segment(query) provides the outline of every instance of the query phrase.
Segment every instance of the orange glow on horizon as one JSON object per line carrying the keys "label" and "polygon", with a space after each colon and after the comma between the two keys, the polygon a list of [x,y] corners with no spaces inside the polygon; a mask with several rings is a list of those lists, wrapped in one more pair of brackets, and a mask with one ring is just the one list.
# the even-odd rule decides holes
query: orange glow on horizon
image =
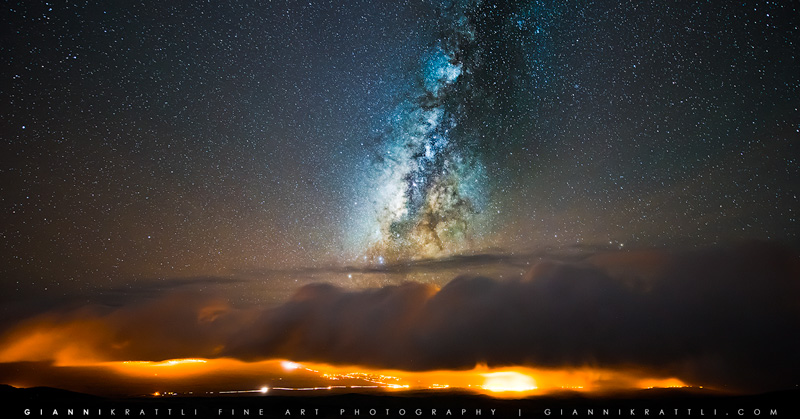
{"label": "orange glow on horizon", "polygon": [[[497,368],[480,365],[468,370],[409,371],[373,369],[355,366],[338,366],[315,363],[301,363],[285,360],[269,360],[249,362],[228,358],[206,359],[189,358],[160,361],[119,361],[94,363],[91,367],[104,369],[120,376],[152,383],[150,395],[167,396],[176,394],[173,390],[182,383],[196,383],[209,380],[202,385],[209,394],[241,393],[270,394],[295,390],[310,391],[344,390],[351,391],[374,390],[394,391],[413,390],[427,390],[431,391],[456,390],[485,394],[498,398],[517,398],[563,391],[592,392],[655,388],[687,387],[686,383],[676,378],[653,378],[633,370],[611,370],[585,367],[567,370],[539,369],[520,366]],[[241,378],[242,383],[254,377],[261,377],[262,384],[254,387],[235,388],[221,388],[213,378],[221,375]]]}
{"label": "orange glow on horizon", "polygon": [[[252,374],[263,373],[290,377],[294,374],[302,373],[327,384],[307,389],[380,388],[387,390],[420,389],[438,390],[445,389],[459,389],[487,394],[497,397],[520,397],[566,390],[590,392],[623,389],[633,389],[687,387],[685,383],[676,378],[651,378],[633,370],[612,370],[592,368],[581,368],[569,370],[538,369],[526,367],[491,368],[481,364],[470,370],[407,371],[395,370],[383,370],[352,366],[337,366],[313,363],[298,363],[286,360],[271,360],[248,362],[227,358],[213,359],[183,359],[154,362],[143,361],[105,362],[98,365],[112,369],[120,374],[132,377],[157,376],[170,379],[191,378],[224,371],[229,374]],[[345,380],[365,382],[365,385],[338,385]],[[292,390],[292,388],[266,386],[258,390],[264,393],[263,389]]]}
{"label": "orange glow on horizon", "polygon": [[528,375],[513,371],[504,371],[502,372],[495,372],[482,374],[485,378],[484,384],[482,385],[483,389],[493,392],[530,392],[538,389],[532,377]]}
{"label": "orange glow on horizon", "polygon": [[[518,366],[498,368],[478,365],[468,370],[409,371],[380,369],[357,366],[337,366],[319,363],[300,363],[288,360],[275,359],[251,362],[230,358],[190,358],[159,361],[113,361],[108,358],[118,346],[123,349],[129,342],[118,342],[102,321],[82,320],[60,324],[49,317],[27,325],[5,336],[0,345],[0,362],[53,361],[54,367],[98,367],[124,377],[139,378],[147,382],[175,384],[183,382],[200,381],[215,391],[230,390],[213,388],[216,377],[241,378],[275,377],[275,382],[264,381],[254,388],[236,390],[260,392],[261,388],[293,390],[281,377],[294,378],[294,385],[310,390],[378,388],[388,390],[423,389],[435,390],[458,389],[488,394],[494,397],[519,397],[565,390],[585,392],[662,387],[687,387],[686,383],[674,377],[655,377],[637,369],[607,369],[591,367],[581,367],[565,369],[549,369]],[[150,389],[150,394],[163,388]]]}
{"label": "orange glow on horizon", "polygon": [[[666,379],[657,380],[651,379],[643,379],[638,382],[638,388],[675,388],[688,387],[685,383],[680,380],[676,378],[670,378]],[[699,388],[703,388],[701,385]]]}
{"label": "orange glow on horizon", "polygon": [[298,369],[302,367],[300,364],[294,362],[288,361],[283,361],[282,360],[281,365],[285,370],[290,371]]}
{"label": "orange glow on horizon", "polygon": [[[148,394],[167,394],[162,385],[192,384],[192,388],[208,388],[208,392],[260,392],[263,388],[270,391],[347,389],[426,390],[456,389],[489,394],[495,397],[517,397],[565,390],[585,392],[662,387],[686,387],[685,383],[674,377],[657,377],[632,367],[615,369],[591,367],[575,367],[559,369],[520,366],[494,367],[480,365],[464,370],[409,371],[338,365],[277,359],[248,362],[232,358],[215,358],[224,348],[224,342],[208,340],[171,347],[169,353],[208,356],[156,361],[119,361],[133,355],[158,353],[149,346],[151,335],[133,326],[140,324],[126,319],[122,314],[114,313],[103,316],[89,310],[74,313],[69,317],[45,315],[23,322],[0,338],[0,363],[27,362],[52,362],[53,367],[85,367],[98,369],[91,374],[107,373],[124,378],[138,378],[137,385],[148,386]],[[226,310],[225,304],[212,304],[199,308],[199,315],[188,320],[192,325],[213,322]],[[115,324],[128,324],[133,334],[119,332]],[[237,385],[246,381],[249,388],[228,388],[231,383]],[[168,299],[158,303],[169,307],[176,302]],[[155,312],[171,313],[159,305]],[[171,335],[162,336],[165,341],[172,343]],[[217,388],[224,377],[226,388]],[[436,288],[425,288],[433,296]]]}

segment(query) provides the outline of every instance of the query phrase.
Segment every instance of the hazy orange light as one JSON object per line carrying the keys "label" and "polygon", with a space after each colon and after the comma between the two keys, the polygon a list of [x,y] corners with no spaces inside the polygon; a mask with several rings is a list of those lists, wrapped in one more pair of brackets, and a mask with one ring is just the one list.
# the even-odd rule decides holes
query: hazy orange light
{"label": "hazy orange light", "polygon": [[685,383],[680,380],[676,378],[656,379],[649,378],[647,379],[638,380],[637,387],[642,388],[673,388],[688,387]]}
{"label": "hazy orange light", "polygon": [[[271,360],[256,362],[245,362],[233,359],[216,359],[182,359],[157,362],[138,361],[110,362],[97,364],[110,368],[123,375],[144,377],[153,376],[174,379],[197,377],[223,372],[230,375],[251,375],[260,373],[277,375],[286,374],[290,377],[298,371],[324,382],[340,382],[348,379],[349,385],[332,385],[312,386],[313,389],[356,388],[381,388],[389,390],[416,389],[449,389],[458,388],[492,395],[496,397],[515,397],[565,390],[580,391],[664,387],[686,387],[685,383],[675,378],[657,378],[645,377],[638,371],[610,370],[588,368],[565,370],[550,370],[521,367],[490,368],[482,364],[470,370],[444,370],[419,372],[395,370],[381,370],[352,366],[339,366],[311,363],[299,363],[283,360]],[[268,387],[264,386],[259,390],[264,393]],[[280,386],[279,390],[292,390]],[[360,381],[365,385],[353,385]]]}
{"label": "hazy orange light", "polygon": [[[562,369],[547,369],[516,366],[499,368],[479,365],[467,370],[442,370],[418,372],[323,364],[276,359],[249,362],[228,358],[190,358],[161,361],[114,361],[121,357],[144,352],[130,349],[148,345],[137,340],[137,333],[132,336],[116,331],[114,318],[89,312],[67,318],[51,315],[44,315],[23,323],[0,337],[0,362],[53,361],[54,367],[97,367],[125,377],[140,378],[139,383],[144,386],[154,385],[146,390],[150,395],[164,383],[189,383],[196,389],[201,381],[213,391],[232,389],[212,387],[223,378],[227,384],[240,384],[246,376],[249,390],[237,389],[246,392],[258,392],[261,385],[270,390],[281,388],[289,390],[300,389],[380,388],[393,390],[412,389],[465,389],[503,397],[502,393],[511,392],[515,396],[563,390],[587,391],[663,387],[685,387],[686,383],[674,377],[655,377],[633,368],[608,369],[589,367]],[[196,322],[203,323],[213,322],[228,309],[225,304],[213,304],[199,309]],[[222,341],[200,349],[192,345],[170,353],[211,354],[220,353],[224,346]],[[285,377],[294,377],[293,383],[282,382],[276,388],[265,376],[281,380]],[[431,296],[437,291],[430,286],[428,291]]]}
{"label": "hazy orange light", "polygon": [[144,377],[157,375],[167,378],[193,377],[222,372],[228,372],[233,375],[238,374],[245,374],[250,375],[259,371],[279,371],[282,360],[270,360],[250,363],[228,358],[220,358],[218,359],[182,359],[168,360],[159,362],[141,361],[103,362],[95,365],[109,368],[123,375]]}
{"label": "hazy orange light", "polygon": [[301,368],[301,365],[297,363],[289,361],[283,361],[282,360],[281,365],[285,370],[289,371]]}
{"label": "hazy orange light", "polygon": [[51,360],[57,365],[65,366],[72,365],[90,365],[102,359],[102,355],[98,353],[97,349],[103,342],[110,341],[108,328],[99,320],[77,320],[64,324],[59,324],[56,319],[50,317],[27,322],[11,332],[5,335],[0,343],[0,362],[46,361]]}
{"label": "hazy orange light", "polygon": [[[539,394],[566,389],[578,391],[664,387],[686,387],[685,383],[674,377],[654,377],[634,369],[606,369],[586,367],[557,370],[525,367],[490,368],[481,364],[469,370],[443,370],[418,372],[310,363],[299,363],[287,360],[270,360],[248,362],[227,358],[206,359],[196,358],[177,359],[153,362],[147,361],[105,362],[109,355],[103,353],[116,339],[101,322],[90,320],[79,320],[62,324],[50,318],[37,321],[4,336],[0,345],[0,362],[44,361],[53,360],[56,367],[88,366],[106,368],[122,376],[179,380],[188,379],[199,380],[203,377],[252,377],[259,374],[268,374],[275,377],[286,376],[302,377],[303,385],[314,383],[324,384],[321,388],[327,389],[332,380],[338,383],[330,388],[339,388],[428,389],[458,388],[505,397],[502,393],[511,392],[515,396],[531,394]],[[314,384],[306,387],[314,389],[320,386]]]}
{"label": "hazy orange light", "polygon": [[493,392],[523,392],[536,390],[537,387],[533,378],[527,375],[518,372],[510,371],[495,372],[482,374],[485,378],[482,388]]}

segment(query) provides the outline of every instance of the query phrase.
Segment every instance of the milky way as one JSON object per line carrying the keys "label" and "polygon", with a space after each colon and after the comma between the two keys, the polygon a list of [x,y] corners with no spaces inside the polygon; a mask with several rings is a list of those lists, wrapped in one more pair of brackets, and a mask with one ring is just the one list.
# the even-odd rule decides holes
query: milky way
{"label": "milky way", "polygon": [[[229,276],[287,268],[367,265],[490,252],[519,254],[573,246],[611,246],[618,248],[705,246],[750,239],[797,242],[800,232],[797,211],[800,193],[799,14],[791,2],[635,2],[627,4],[569,1],[444,1],[214,3],[189,5],[141,1],[132,5],[19,3],[8,6],[9,42],[0,47],[5,54],[0,154],[6,158],[0,172],[0,204],[5,215],[0,242],[1,299],[69,295],[153,279]],[[296,286],[295,281],[258,276],[286,287],[262,287],[267,295]],[[330,280],[350,281],[346,274]]]}
{"label": "milky way", "polygon": [[445,35],[422,57],[418,82],[410,100],[400,105],[377,159],[377,174],[373,188],[377,225],[371,235],[368,253],[373,262],[383,263],[388,259],[436,256],[468,248],[474,228],[475,217],[485,208],[485,193],[486,175],[481,158],[470,149],[468,141],[452,132],[460,122],[452,104],[454,91],[464,86],[458,83],[463,73],[471,71],[463,62],[463,50],[476,39],[474,30],[460,6],[455,4],[440,5],[441,20]]}

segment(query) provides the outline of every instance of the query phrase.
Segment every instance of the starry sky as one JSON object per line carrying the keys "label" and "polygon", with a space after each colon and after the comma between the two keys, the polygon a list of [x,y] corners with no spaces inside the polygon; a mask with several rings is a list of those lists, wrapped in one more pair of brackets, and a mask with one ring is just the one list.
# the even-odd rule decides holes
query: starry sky
{"label": "starry sky", "polygon": [[[795,249],[800,245],[800,8],[796,1],[736,2],[686,1],[283,1],[192,2],[7,2],[2,6],[0,156],[0,306],[8,323],[56,307],[90,304],[118,307],[179,288],[222,297],[237,306],[278,306],[307,283],[327,282],[344,289],[362,290],[414,281],[409,292],[425,302],[428,286],[442,287],[462,273],[499,279],[541,277],[537,262],[591,256],[594,268],[668,282],[687,266],[692,278],[705,278],[696,257],[754,241],[774,250],[723,250],[723,261],[749,260],[755,265],[779,260],[769,278],[797,277]],[[654,259],[633,251],[663,251],[655,260],[679,261],[666,275],[654,274]],[[304,289],[314,298],[337,300],[339,291]],[[251,356],[262,348],[247,341],[230,353]],[[596,295],[629,295],[604,283]],[[584,277],[584,271],[556,271],[555,277]],[[597,252],[617,252],[625,262],[611,261]],[[684,285],[661,285],[673,298]],[[783,285],[771,289],[777,294],[798,292]],[[553,290],[543,286],[525,291],[546,294]],[[481,279],[463,289],[483,289]],[[503,287],[501,300],[514,294]]]}
{"label": "starry sky", "polygon": [[797,243],[800,121],[799,15],[795,2],[550,2],[546,1],[236,2],[177,5],[151,2],[125,4],[21,2],[4,5],[2,137],[1,198],[3,214],[0,268],[5,299],[79,294],[145,282],[215,278],[254,278],[268,288],[282,288],[290,270],[369,266],[488,253],[507,254],[578,246],[687,248],[755,239]]}

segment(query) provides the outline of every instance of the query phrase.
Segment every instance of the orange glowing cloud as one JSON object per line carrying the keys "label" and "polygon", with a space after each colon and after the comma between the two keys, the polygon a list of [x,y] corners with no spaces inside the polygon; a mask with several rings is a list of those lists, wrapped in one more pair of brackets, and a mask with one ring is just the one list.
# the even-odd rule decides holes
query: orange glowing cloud
{"label": "orange glowing cloud", "polygon": [[[0,362],[49,361],[64,367],[133,360],[203,359],[208,362],[142,365],[133,369],[170,368],[169,374],[209,371],[222,364],[234,371],[266,360],[291,359],[306,365],[325,365],[317,370],[337,370],[330,365],[353,365],[407,379],[394,385],[429,388],[436,386],[541,391],[556,389],[592,390],[673,386],[688,384],[745,389],[784,388],[795,379],[797,345],[793,334],[800,326],[798,271],[800,266],[793,252],[755,246],[727,251],[718,250],[661,255],[657,252],[632,254],[631,268],[622,269],[627,256],[591,259],[582,263],[547,262],[538,265],[522,278],[502,280],[472,276],[458,276],[440,289],[424,284],[411,283],[374,289],[350,290],[328,284],[310,283],[281,305],[268,308],[234,308],[222,301],[189,294],[169,294],[146,302],[114,308],[86,308],[73,312],[41,315],[21,323],[0,338]],[[292,372],[291,364],[276,365],[276,374]],[[649,271],[645,287],[633,279]],[[127,366],[114,369],[121,374],[129,374]],[[781,345],[767,345],[763,342],[786,342]]]}
{"label": "orange glowing cloud", "polygon": [[25,323],[7,335],[0,345],[0,362],[41,361],[53,361],[56,365],[69,366],[93,364],[107,358],[99,349],[104,346],[114,347],[125,344],[115,342],[111,339],[112,333],[108,324],[100,319],[77,319],[67,322],[59,321],[50,316]]}
{"label": "orange glowing cloud", "polygon": [[98,362],[131,359],[144,359],[155,360],[196,357],[214,357],[223,349],[227,335],[226,331],[237,330],[247,321],[247,312],[230,309],[226,304],[213,300],[202,299],[190,294],[173,294],[144,304],[127,306],[113,310],[91,307],[64,313],[48,313],[23,321],[0,337],[0,362],[49,361],[62,366],[92,365]]}

